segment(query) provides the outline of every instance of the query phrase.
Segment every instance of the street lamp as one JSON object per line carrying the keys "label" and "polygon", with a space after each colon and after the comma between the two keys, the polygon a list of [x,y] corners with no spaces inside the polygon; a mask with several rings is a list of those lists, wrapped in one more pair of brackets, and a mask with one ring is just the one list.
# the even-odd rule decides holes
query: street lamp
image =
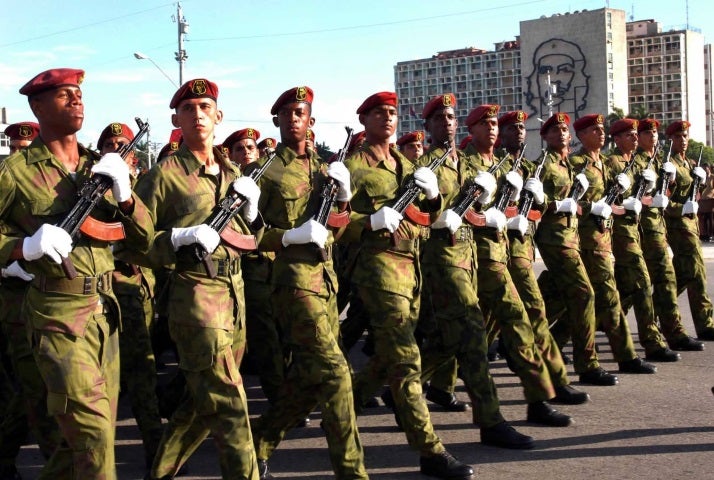
{"label": "street lamp", "polygon": [[148,56],[140,52],[136,52],[133,54],[136,59],[144,59],[148,60],[167,78],[175,88],[178,88],[178,86],[165,71]]}

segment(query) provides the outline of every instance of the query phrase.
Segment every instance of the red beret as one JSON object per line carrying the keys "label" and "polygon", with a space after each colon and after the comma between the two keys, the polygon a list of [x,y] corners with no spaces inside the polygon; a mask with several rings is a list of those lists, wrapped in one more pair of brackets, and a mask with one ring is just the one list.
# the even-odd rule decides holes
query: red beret
{"label": "red beret", "polygon": [[216,84],[206,79],[199,78],[199,79],[190,80],[182,85],[176,92],[170,102],[169,108],[173,109],[177,108],[181,101],[185,99],[202,98],[210,98],[217,102],[219,90]]}
{"label": "red beret", "polygon": [[260,136],[260,132],[252,128],[246,128],[234,132],[230,135],[224,140],[223,145],[229,151],[231,150],[233,145],[240,140],[245,139],[252,139],[256,141]]}
{"label": "red beret", "polygon": [[126,125],[121,123],[111,123],[102,131],[99,138],[97,142],[97,148],[101,149],[103,144],[109,137],[118,136],[122,136],[126,138],[130,141],[134,139],[134,134],[132,130]]}
{"label": "red beret", "polygon": [[576,132],[589,127],[597,124],[604,125],[604,116],[600,114],[589,114],[579,118],[573,123],[573,127]]}
{"label": "red beret", "polygon": [[637,127],[638,132],[647,131],[657,131],[661,123],[655,119],[651,118],[647,118],[639,121],[638,129]]}
{"label": "red beret", "polygon": [[278,144],[277,143],[276,139],[269,137],[264,139],[260,142],[257,145],[259,149],[268,148],[274,148]]}
{"label": "red beret", "polygon": [[422,119],[427,119],[438,109],[449,107],[455,108],[457,104],[456,98],[453,93],[447,93],[433,98],[426,104],[423,110],[421,115]]}
{"label": "red beret", "polygon": [[83,81],[85,72],[80,69],[58,68],[45,71],[37,75],[20,88],[19,93],[25,95],[29,96],[64,85],[79,86]]}
{"label": "red beret", "polygon": [[637,131],[639,122],[638,120],[629,118],[623,118],[612,123],[609,130],[609,135],[614,136],[620,133],[633,130]]}
{"label": "red beret", "polygon": [[504,114],[499,118],[498,123],[500,129],[508,125],[519,123],[524,123],[528,117],[527,113],[521,110],[514,110],[516,111],[511,111]]}
{"label": "red beret", "polygon": [[169,145],[170,150],[178,150],[178,149],[182,143],[182,129],[173,129],[170,134]]}
{"label": "red beret", "polygon": [[460,142],[459,147],[460,150],[464,150],[472,140],[472,135],[468,135]]}
{"label": "red beret", "polygon": [[17,123],[11,124],[5,128],[4,133],[7,136],[12,140],[34,140],[39,133],[39,124],[32,122],[21,122]]}
{"label": "red beret", "polygon": [[418,142],[422,143],[424,140],[424,132],[419,130],[410,132],[402,136],[397,140],[396,145],[400,146],[404,145],[408,143]]}
{"label": "red beret", "polygon": [[540,129],[540,135],[545,135],[551,126],[563,123],[570,126],[570,118],[568,114],[562,112],[558,112],[553,114],[550,118],[543,123]]}
{"label": "red beret", "polygon": [[691,123],[685,120],[679,120],[681,121],[676,121],[670,124],[667,128],[665,134],[669,136],[679,133],[686,133],[691,125]]}
{"label": "red beret", "polygon": [[276,115],[282,106],[289,103],[303,103],[312,104],[314,96],[313,90],[309,87],[305,86],[301,86],[292,88],[282,93],[273,105],[270,111],[271,115]]}
{"label": "red beret", "polygon": [[500,109],[500,105],[490,104],[485,104],[477,107],[472,110],[469,114],[466,120],[467,128],[477,123],[484,118],[496,117]]}
{"label": "red beret", "polygon": [[397,106],[397,97],[396,93],[392,92],[385,91],[376,93],[368,97],[359,107],[356,111],[357,114],[363,114],[368,112],[373,108],[380,105]]}

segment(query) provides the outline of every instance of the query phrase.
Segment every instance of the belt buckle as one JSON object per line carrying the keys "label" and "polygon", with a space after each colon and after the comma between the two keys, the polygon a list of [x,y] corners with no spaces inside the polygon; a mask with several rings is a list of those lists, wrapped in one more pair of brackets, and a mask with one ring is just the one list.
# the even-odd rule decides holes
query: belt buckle
{"label": "belt buckle", "polygon": [[216,263],[216,265],[217,275],[220,276],[225,277],[229,276],[227,270],[229,270],[229,261],[219,260]]}
{"label": "belt buckle", "polygon": [[83,284],[83,294],[88,295],[94,293],[92,287],[92,277],[84,277]]}

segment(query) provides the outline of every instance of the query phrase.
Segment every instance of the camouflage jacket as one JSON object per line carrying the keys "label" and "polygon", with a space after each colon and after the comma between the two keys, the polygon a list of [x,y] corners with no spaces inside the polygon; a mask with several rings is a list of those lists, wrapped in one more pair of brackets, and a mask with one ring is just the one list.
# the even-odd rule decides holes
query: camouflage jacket
{"label": "camouflage jacket", "polygon": [[[590,158],[585,173],[590,186],[578,203],[583,211],[578,220],[578,228],[581,248],[588,250],[596,250],[608,252],[612,251],[611,233],[609,227],[602,232],[597,223],[597,218],[590,214],[592,202],[600,200],[607,194],[612,183],[609,170],[605,163],[606,157],[600,152],[598,162],[593,162],[591,157],[582,149],[568,158],[574,171],[581,172],[586,160]],[[600,217],[606,226],[611,226],[612,220],[604,220]]]}
{"label": "camouflage jacket", "polygon": [[[613,215],[613,221],[612,236],[627,237],[636,242],[639,241],[639,216],[633,212],[625,210],[624,215]],[[626,167],[628,162],[623,156],[621,151],[617,147],[607,159],[607,165],[614,177],[623,172]],[[621,204],[622,200],[632,195],[632,187],[621,193],[620,197],[616,200],[615,204]],[[633,186],[636,176],[631,168],[627,174]]]}
{"label": "camouflage jacket", "polygon": [[[8,157],[0,166],[0,220],[18,235],[0,235],[0,264],[7,264],[11,253],[19,238],[30,236],[44,224],[57,224],[63,220],[76,202],[78,190],[91,175],[90,169],[99,160],[99,155],[79,145],[79,163],[76,175],[71,175],[38,136],[30,146]],[[42,292],[37,288],[30,287],[26,299],[26,307],[32,326],[37,329],[50,330],[82,336],[87,324],[96,308],[100,298],[98,292],[90,295],[53,291]],[[109,192],[93,210],[92,217],[102,221],[120,221],[124,226],[126,241],[139,251],[147,251],[154,233],[150,215],[141,200],[133,193],[134,207],[130,215],[123,215]],[[81,234],[73,245],[73,249],[69,256],[80,278],[102,276],[114,270],[114,262],[109,242],[92,239]],[[47,257],[30,262],[22,262],[23,268],[36,276],[35,280],[65,278],[62,268]],[[98,289],[115,303],[109,284]]]}
{"label": "camouflage jacket", "polygon": [[[676,168],[676,176],[675,181],[671,188],[670,200],[668,206],[665,210],[665,216],[667,228],[686,229],[699,235],[698,231],[699,225],[697,216],[682,216],[682,209],[683,205],[689,198],[691,192],[693,181],[693,177],[692,170],[694,166],[690,160],[680,153],[679,155],[672,155],[671,162],[675,164]],[[702,184],[699,189],[703,189],[704,185]]]}

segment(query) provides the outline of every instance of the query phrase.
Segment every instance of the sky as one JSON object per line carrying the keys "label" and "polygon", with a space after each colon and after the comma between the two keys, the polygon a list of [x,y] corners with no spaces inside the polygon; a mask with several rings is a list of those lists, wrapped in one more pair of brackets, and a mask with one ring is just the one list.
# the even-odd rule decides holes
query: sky
{"label": "sky", "polygon": [[[401,61],[428,58],[440,51],[471,47],[493,50],[496,42],[514,40],[519,33],[519,22],[579,10],[595,10],[607,7],[626,11],[627,20],[655,19],[666,30],[689,28],[704,33],[706,43],[712,43],[710,26],[714,21],[714,8],[710,0],[609,0],[501,0],[495,3],[481,0],[363,0],[359,2],[316,0],[181,0],[181,8],[189,29],[183,44],[188,57],[183,68],[183,81],[204,77],[219,85],[218,104],[225,118],[216,129],[216,144],[236,130],[249,127],[259,130],[262,138],[279,136],[270,116],[270,107],[284,90],[305,84],[314,90],[313,114],[317,141],[337,151],[345,142],[345,125],[361,131],[355,110],[371,93],[394,90],[394,66]],[[167,143],[172,126],[169,102],[179,84],[179,65],[174,56],[178,48],[177,3],[163,0],[126,0],[122,2],[89,0],[35,0],[29,5],[0,0],[3,14],[0,32],[0,107],[6,107],[8,123],[34,119],[25,98],[17,90],[39,72],[60,66],[86,70],[84,83],[85,121],[77,136],[84,145],[95,144],[102,129],[111,122],[126,123],[136,131],[135,116],[151,124],[150,142]],[[145,54],[149,59],[136,59],[134,52]]]}

